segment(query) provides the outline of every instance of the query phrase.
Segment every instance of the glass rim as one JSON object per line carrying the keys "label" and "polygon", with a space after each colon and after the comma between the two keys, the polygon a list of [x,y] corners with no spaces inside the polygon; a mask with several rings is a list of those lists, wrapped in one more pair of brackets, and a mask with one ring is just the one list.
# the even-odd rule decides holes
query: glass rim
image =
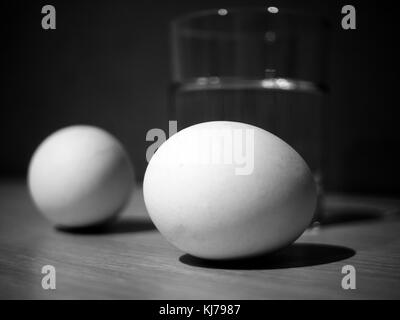
{"label": "glass rim", "polygon": [[329,26],[329,22],[326,16],[322,14],[318,13],[314,11],[303,9],[283,7],[277,7],[272,5],[270,6],[250,6],[217,8],[201,10],[191,12],[178,16],[171,21],[171,26],[176,26],[182,23],[189,22],[194,19],[199,18],[203,18],[215,16],[219,16],[224,17],[231,13],[238,14],[248,15],[249,14],[255,13],[259,14],[264,13],[272,15],[282,15],[288,17],[292,16],[294,17],[306,19],[312,19],[324,25]]}

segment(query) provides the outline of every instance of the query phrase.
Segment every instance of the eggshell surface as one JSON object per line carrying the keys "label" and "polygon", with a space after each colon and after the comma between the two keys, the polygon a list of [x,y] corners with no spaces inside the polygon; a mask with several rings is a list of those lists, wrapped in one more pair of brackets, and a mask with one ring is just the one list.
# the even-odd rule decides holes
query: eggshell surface
{"label": "eggshell surface", "polygon": [[160,232],[175,246],[185,252],[198,257],[210,259],[229,259],[249,257],[277,250],[296,240],[308,226],[312,218],[316,203],[316,187],[310,170],[300,155],[286,143],[274,135],[260,128],[239,122],[216,121],[197,124],[178,132],[161,145],[150,161],[145,174],[143,186],[145,204],[152,220]]}
{"label": "eggshell surface", "polygon": [[68,227],[85,227],[103,223],[117,215],[131,194],[134,184],[134,173],[129,159],[121,143],[110,134],[102,129],[91,126],[79,125],[61,129],[52,134],[43,141],[36,150],[31,159],[28,175],[28,186],[34,202],[40,212],[57,226]]}

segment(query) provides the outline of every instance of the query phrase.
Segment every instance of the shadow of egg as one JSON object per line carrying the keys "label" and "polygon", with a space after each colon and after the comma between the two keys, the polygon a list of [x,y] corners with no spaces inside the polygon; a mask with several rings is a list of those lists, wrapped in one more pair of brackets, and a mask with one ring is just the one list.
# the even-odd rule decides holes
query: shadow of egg
{"label": "shadow of egg", "polygon": [[182,255],[178,260],[187,265],[204,268],[225,269],[248,270],[279,269],[305,267],[330,263],[347,259],[355,255],[356,251],[347,247],[334,245],[310,243],[296,243],[276,252],[250,258],[229,260],[210,260],[198,258],[187,254]]}

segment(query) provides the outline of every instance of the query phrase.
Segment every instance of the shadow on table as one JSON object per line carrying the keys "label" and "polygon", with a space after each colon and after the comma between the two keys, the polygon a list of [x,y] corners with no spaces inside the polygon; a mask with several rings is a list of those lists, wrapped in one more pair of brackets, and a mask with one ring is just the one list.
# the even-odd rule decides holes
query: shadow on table
{"label": "shadow on table", "polygon": [[69,227],[55,227],[59,231],[73,234],[88,235],[113,234],[133,233],[138,232],[143,232],[148,231],[155,230],[155,226],[150,220],[146,219],[130,217],[131,218],[125,217],[126,218],[121,218],[112,222],[110,221],[97,225],[89,227],[67,228]]}
{"label": "shadow on table", "polygon": [[321,220],[321,225],[324,226],[334,225],[341,224],[357,223],[374,222],[383,219],[384,215],[378,210],[374,209],[367,209],[363,208],[361,209],[355,208],[350,209],[341,209],[329,210]]}
{"label": "shadow on table", "polygon": [[247,259],[233,260],[228,260],[216,261],[197,258],[188,254],[183,255],[178,259],[183,263],[192,266],[207,268],[226,269],[247,270],[278,269],[302,267],[325,264],[346,259],[354,256],[356,252],[352,249],[341,246],[321,244],[301,243],[294,243],[288,247],[274,253]]}

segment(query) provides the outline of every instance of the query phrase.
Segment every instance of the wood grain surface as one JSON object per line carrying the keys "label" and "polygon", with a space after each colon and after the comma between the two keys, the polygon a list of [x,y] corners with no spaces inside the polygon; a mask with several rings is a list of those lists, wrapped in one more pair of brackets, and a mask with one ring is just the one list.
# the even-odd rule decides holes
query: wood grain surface
{"label": "wood grain surface", "polygon": [[[5,299],[320,299],[400,299],[400,200],[332,195],[326,198],[327,213],[322,227],[309,230],[290,247],[274,255],[246,261],[212,263],[189,256],[170,245],[159,233],[149,219],[143,202],[140,188],[135,192],[131,202],[118,222],[105,229],[70,232],[56,229],[37,212],[30,199],[24,181],[3,181],[0,185],[0,298]],[[345,290],[341,288],[342,266],[352,264],[356,269],[356,290]],[[41,268],[49,264],[56,268],[56,290],[43,290]]]}

